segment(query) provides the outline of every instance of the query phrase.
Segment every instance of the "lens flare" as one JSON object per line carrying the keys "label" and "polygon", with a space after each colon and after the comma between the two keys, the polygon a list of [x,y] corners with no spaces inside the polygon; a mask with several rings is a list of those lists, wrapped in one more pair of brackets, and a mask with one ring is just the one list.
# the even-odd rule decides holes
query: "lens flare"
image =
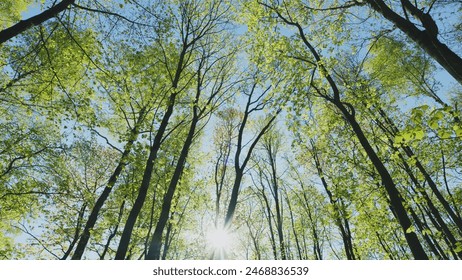
{"label": "lens flare", "polygon": [[228,251],[231,249],[233,242],[234,244],[234,239],[233,234],[229,232],[229,230],[222,228],[214,228],[210,230],[209,230],[206,237],[207,239],[207,243],[213,250]]}

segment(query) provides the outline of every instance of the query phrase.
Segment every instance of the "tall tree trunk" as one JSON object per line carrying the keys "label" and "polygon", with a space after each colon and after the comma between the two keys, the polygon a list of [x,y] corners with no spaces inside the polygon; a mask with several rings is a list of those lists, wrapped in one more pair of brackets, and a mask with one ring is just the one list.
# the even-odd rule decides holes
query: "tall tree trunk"
{"label": "tall tree trunk", "polygon": [[105,245],[104,248],[103,252],[100,257],[101,260],[104,260],[105,256],[109,250],[110,244],[112,240],[116,235],[122,218],[124,210],[125,202],[126,202],[125,197],[120,207],[118,216],[117,223],[109,236]]}
{"label": "tall tree trunk", "polygon": [[[412,208],[411,208],[408,210],[413,218],[414,221],[416,226],[416,230],[417,230],[422,233],[425,229],[426,225],[423,224],[418,216]],[[433,240],[431,240],[427,234],[422,234],[423,238],[427,244],[430,249],[430,252],[433,252],[434,255],[439,257],[440,255],[434,244]]]}
{"label": "tall tree trunk", "polygon": [[280,203],[279,194],[279,187],[277,179],[276,168],[275,157],[274,159],[273,154],[271,151],[271,145],[269,145],[268,151],[268,155],[270,160],[271,172],[271,178],[274,198],[275,202],[276,218],[276,223],[278,235],[280,251],[282,260],[287,260],[286,254],[284,240],[283,228],[282,211]]}
{"label": "tall tree trunk", "polygon": [[[434,219],[427,209],[421,205],[417,204],[416,205],[419,210],[420,210],[421,214],[421,223],[424,228],[429,232],[428,234],[424,234],[424,236],[427,235],[434,245],[435,249],[439,252],[436,254],[439,259],[445,259],[445,260],[449,259],[437,240],[436,241],[435,235],[431,230],[425,216],[426,215],[430,218],[431,222],[435,225],[435,229],[438,233],[442,231],[438,224]],[[451,244],[447,238],[447,237],[443,236],[443,240],[448,246],[452,251]],[[457,259],[457,255],[455,258]]]}
{"label": "tall tree trunk", "polygon": [[[432,223],[438,230],[443,232],[446,237],[445,239],[450,248],[454,248],[456,245],[456,240],[451,231],[442,217],[439,210],[438,210],[422,185],[417,178],[401,152],[400,152],[398,148],[394,146],[394,137],[400,132],[394,123],[382,109],[374,110],[371,108],[370,110],[372,114],[378,111],[380,115],[385,121],[388,127],[377,118],[375,120],[379,127],[387,136],[390,148],[397,154],[401,161],[404,170],[408,175],[411,181],[415,185],[415,189],[411,186],[413,192],[422,195],[429,209],[427,213],[431,218]],[[401,147],[406,153],[406,150],[410,151],[413,158],[418,162],[418,158],[414,156],[410,148],[403,145]],[[440,245],[434,242],[434,245],[429,244],[429,247],[433,250]],[[440,253],[441,249],[439,253],[435,253],[438,257],[445,258],[445,255]],[[424,235],[425,240],[428,242],[428,237]],[[427,226],[424,222],[420,227]],[[408,151],[406,154],[411,157]],[[413,214],[414,218],[418,216]],[[429,178],[431,182],[433,180]]]}
{"label": "tall tree trunk", "polygon": [[[227,166],[231,150],[231,135],[229,135],[229,139],[225,139],[226,143],[224,150],[224,152],[221,147],[219,152],[220,152],[219,156],[215,165],[214,176],[216,194],[215,205],[215,227],[219,226],[218,225],[218,221],[221,209],[220,210],[222,192],[225,181],[226,174],[227,170]],[[220,162],[223,157],[222,166],[220,166]],[[220,172],[220,167],[221,169],[221,175]]]}
{"label": "tall tree trunk", "polygon": [[[409,158],[415,158],[415,165],[418,169],[424,176],[425,179],[428,183],[433,193],[446,211],[449,215],[457,227],[459,234],[462,234],[462,220],[459,216],[453,209],[450,204],[439,190],[435,182],[413,151],[411,147],[402,145],[401,147],[405,153]],[[388,141],[392,141],[391,137],[395,136],[399,133],[399,129],[383,109],[379,108],[378,107],[378,111],[381,117],[383,118],[390,128],[391,131],[389,131],[382,125],[380,126],[383,131],[391,135],[390,140]],[[404,158],[402,162],[405,162]]]}
{"label": "tall tree trunk", "polygon": [[81,208],[78,215],[77,223],[73,239],[68,249],[65,253],[61,259],[62,260],[66,260],[68,256],[69,256],[78,240],[79,240],[79,236],[81,239],[80,231],[83,218],[87,205],[87,203],[84,203]]}
{"label": "tall tree trunk", "polygon": [[166,193],[164,197],[160,216],[153,234],[146,259],[160,259],[160,254],[162,241],[162,237],[165,226],[167,224],[173,198],[177,186],[181,178],[191,145],[192,145],[194,137],[197,124],[199,120],[199,116],[197,110],[197,102],[194,106],[194,115],[189,129],[188,134],[184,143],[173,175]]}
{"label": "tall tree trunk", "polygon": [[309,221],[312,235],[313,247],[313,253],[316,260],[322,260],[322,252],[320,242],[320,237],[319,237],[317,225],[312,213],[311,208],[308,203],[309,200],[307,196],[306,192],[303,192],[303,201],[305,204],[305,206]]}
{"label": "tall tree trunk", "polygon": [[247,120],[249,114],[251,110],[249,112],[249,107],[252,103],[250,94],[246,109],[245,115],[239,130],[238,143],[237,150],[235,156],[235,171],[236,173],[232,191],[225,218],[225,228],[231,224],[237,205],[237,201],[241,184],[246,166],[252,154],[253,150],[260,139],[268,130],[278,114],[280,110],[273,116],[261,130],[251,144],[246,156],[241,165],[239,164],[240,160],[239,161],[242,150],[242,139],[244,130]]}
{"label": "tall tree trunk", "polygon": [[172,226],[172,222],[168,223],[167,228],[165,240],[162,252],[162,256],[161,258],[162,260],[166,260],[167,255],[169,246],[170,246],[171,238]]}
{"label": "tall tree trunk", "polygon": [[254,234],[251,229],[251,226],[248,219],[246,219],[245,222],[249,230],[250,238],[251,236],[253,246],[255,251],[256,257],[257,260],[261,260],[261,256],[260,249],[258,243],[257,237],[256,235],[257,233]]}
{"label": "tall tree trunk", "polygon": [[154,217],[156,205],[157,190],[158,182],[157,182],[154,188],[153,194],[151,207],[150,210],[150,216],[148,228],[148,231],[145,238],[144,244],[144,248],[143,252],[140,256],[139,259],[140,259],[144,258],[147,254],[149,248],[151,233],[153,229],[154,225]]}
{"label": "tall tree trunk", "polygon": [[144,203],[149,187],[154,167],[154,163],[157,157],[157,154],[161,146],[162,140],[174,108],[177,92],[175,91],[170,96],[167,110],[164,115],[151,147],[140,187],[138,191],[138,195],[126,221],[116,254],[115,259],[120,260],[125,259],[134,226]]}
{"label": "tall tree trunk", "polygon": [[394,258],[389,247],[383,240],[378,232],[376,230],[376,236],[380,244],[383,249],[387,254],[390,260],[394,260]]}
{"label": "tall tree trunk", "polygon": [[293,212],[290,200],[286,192],[285,193],[285,197],[289,212],[291,223],[292,232],[294,236],[295,241],[299,260],[303,259],[302,253],[299,240],[298,234],[295,227],[295,220],[293,214]]}
{"label": "tall tree trunk", "polygon": [[[335,218],[335,222],[339,229],[342,237],[345,253],[348,260],[355,260],[356,258],[354,253],[351,233],[346,228],[347,226],[349,230],[348,222],[349,224],[348,219],[344,216],[338,204],[334,199],[332,193],[326,180],[321,165],[314,142],[315,141],[311,140],[311,147],[316,168],[318,176],[321,180],[321,182],[329,198],[329,203],[333,206]],[[342,216],[344,222],[342,222]]]}
{"label": "tall tree trunk", "polygon": [[[188,42],[188,36],[186,33],[183,43],[176,68],[175,74],[172,81],[172,92],[169,98],[167,108],[150,149],[150,151],[141,183],[135,203],[129,214],[124,228],[116,255],[116,259],[121,260],[125,258],[135,223],[140,212],[144,204],[151,180],[153,169],[154,171],[154,163],[157,157],[157,154],[159,150],[167,127],[175,105],[177,95],[179,94],[178,85],[186,63],[188,62],[187,51],[194,46],[194,44],[197,38],[190,42]],[[186,27],[189,28],[189,23]]]}
{"label": "tall tree trunk", "polygon": [[[422,195],[428,207],[428,214],[435,218],[430,220],[432,220],[435,227],[443,233],[447,239],[449,247],[455,249],[457,246],[457,241],[456,239],[441,215],[439,210],[438,210],[429,196],[426,192],[424,186],[422,186],[412,172],[410,167],[405,160],[399,152],[399,156],[402,161],[405,171],[409,176],[412,181],[416,187],[413,191]],[[462,257],[462,252],[459,252],[459,256]]]}
{"label": "tall tree trunk", "polygon": [[388,195],[392,209],[396,216],[404,234],[405,238],[414,257],[415,258],[421,260],[426,260],[428,257],[423,248],[415,232],[408,230],[411,228],[412,224],[404,206],[404,202],[392,178],[387,169],[370,144],[355,117],[353,112],[349,112],[343,103],[339,102],[335,102],[334,104],[342,113],[350,125],[369,158],[380,176],[384,187]]}
{"label": "tall tree trunk", "polygon": [[231,222],[237,205],[237,201],[239,193],[240,186],[243,176],[243,171],[237,169],[236,173],[232,191],[231,194],[230,200],[228,206],[227,212],[225,218],[225,226],[228,226]]}
{"label": "tall tree trunk", "polygon": [[273,216],[269,202],[269,201],[264,191],[264,189],[262,189],[262,196],[264,200],[267,214],[267,218],[269,229],[270,241],[274,258],[276,260],[278,259],[276,245],[275,237],[273,227],[272,220],[273,222]]}
{"label": "tall tree trunk", "polygon": [[85,225],[83,232],[75,251],[72,257],[72,260],[80,260],[82,257],[89,240],[91,236],[91,231],[96,223],[101,209],[108,198],[114,187],[116,183],[119,176],[123,170],[127,163],[127,159],[130,154],[134,143],[138,137],[139,133],[139,128],[144,118],[146,108],[143,108],[140,112],[140,114],[130,133],[129,139],[125,146],[123,153],[116,168],[115,169],[102,193],[101,193],[92,209],[90,214]]}

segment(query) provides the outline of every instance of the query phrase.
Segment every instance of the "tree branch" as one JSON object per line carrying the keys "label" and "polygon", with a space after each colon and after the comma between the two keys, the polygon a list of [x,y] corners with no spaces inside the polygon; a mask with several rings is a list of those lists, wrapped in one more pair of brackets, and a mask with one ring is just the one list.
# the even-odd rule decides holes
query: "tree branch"
{"label": "tree branch", "polygon": [[28,19],[19,21],[18,23],[4,30],[0,31],[0,45],[32,27],[39,25],[50,19],[54,17],[66,9],[76,1],[74,0],[64,0],[58,4],[39,14]]}

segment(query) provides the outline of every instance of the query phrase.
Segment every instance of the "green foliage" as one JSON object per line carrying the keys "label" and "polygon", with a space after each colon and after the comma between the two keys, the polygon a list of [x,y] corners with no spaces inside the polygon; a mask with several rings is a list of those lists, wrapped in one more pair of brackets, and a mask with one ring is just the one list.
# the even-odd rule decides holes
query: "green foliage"
{"label": "green foliage", "polygon": [[[26,258],[51,259],[71,256],[89,214],[120,162],[120,173],[111,186],[111,192],[100,211],[83,258],[114,258],[125,223],[138,195],[152,145],[174,95],[174,106],[157,152],[145,201],[133,229],[127,257],[133,259],[144,258],[196,108],[200,116],[184,170],[175,191],[162,241],[167,259],[204,259],[212,256],[206,231],[223,221],[236,177],[236,168],[245,155],[235,153],[238,146],[247,152],[260,128],[275,111],[281,110],[275,125],[260,139],[243,173],[235,215],[229,230],[238,237],[227,258],[271,259],[285,256],[289,259],[346,259],[346,239],[356,259],[408,259],[412,257],[404,235],[411,232],[416,234],[431,258],[461,258],[460,229],[441,201],[446,201],[457,215],[461,214],[462,197],[460,173],[462,133],[459,88],[448,89],[431,58],[371,14],[367,5],[340,9],[341,1],[129,1],[113,0],[96,5],[93,1],[80,1],[79,5],[108,11],[99,13],[73,7],[56,17],[17,36],[14,41],[5,43],[0,52],[0,259]],[[364,141],[351,126],[351,118],[355,119],[366,139],[393,180],[413,224],[405,229],[400,227],[379,173],[364,148]],[[21,14],[37,1],[0,2],[0,28],[6,28],[21,19]],[[236,139],[246,111],[250,111],[240,144]],[[434,2],[435,8],[444,13],[446,2]],[[245,101],[252,90],[254,94],[247,110]],[[457,39],[461,28],[449,26]]]}
{"label": "green foliage", "polygon": [[426,77],[427,73],[432,73],[434,67],[431,61],[418,50],[408,45],[401,41],[388,37],[381,37],[371,43],[370,50],[370,54],[371,58],[367,60],[365,66],[367,71],[374,79],[378,79],[385,90],[390,91],[394,91],[409,92],[418,91],[422,92],[422,81],[418,79],[423,76],[427,83],[431,83],[430,81],[431,77]]}
{"label": "green foliage", "polygon": [[3,0],[0,4],[0,28],[4,28],[9,27],[16,23],[22,18],[21,13],[25,11],[34,4],[44,1],[32,0]]}

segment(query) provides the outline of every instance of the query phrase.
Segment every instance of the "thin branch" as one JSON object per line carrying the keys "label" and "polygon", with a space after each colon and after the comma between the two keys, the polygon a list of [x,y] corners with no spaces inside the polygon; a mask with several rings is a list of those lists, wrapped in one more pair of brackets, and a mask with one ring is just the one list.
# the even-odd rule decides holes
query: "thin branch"
{"label": "thin branch", "polygon": [[110,147],[116,150],[120,153],[122,154],[124,152],[109,142],[109,139],[105,136],[103,135],[95,129],[91,128],[90,130],[96,134],[100,137],[103,138]]}
{"label": "thin branch", "polygon": [[39,243],[43,248],[45,250],[50,254],[56,258],[56,259],[60,259],[60,257],[55,254],[51,251],[44,245],[40,239],[39,239],[34,235],[30,232],[29,231],[25,226],[26,225],[20,224],[22,227],[23,228],[14,225],[12,226],[20,230],[31,237]]}
{"label": "thin branch", "polygon": [[80,9],[85,10],[90,12],[94,12],[109,15],[114,16],[122,19],[128,22],[133,24],[138,25],[149,27],[154,27],[152,26],[147,24],[141,23],[131,20],[124,16],[113,12],[96,9],[81,6],[75,3],[72,4],[72,5]]}

